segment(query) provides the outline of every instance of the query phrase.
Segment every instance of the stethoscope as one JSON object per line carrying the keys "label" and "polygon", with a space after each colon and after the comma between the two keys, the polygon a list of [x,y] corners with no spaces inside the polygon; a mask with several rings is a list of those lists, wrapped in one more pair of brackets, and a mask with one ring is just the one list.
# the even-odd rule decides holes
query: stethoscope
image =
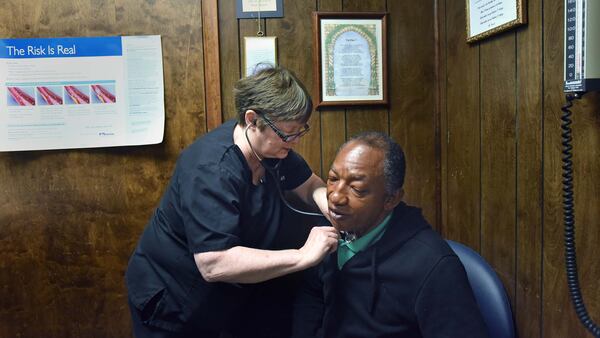
{"label": "stethoscope", "polygon": [[[299,214],[310,216],[314,216],[323,218],[327,219],[323,214],[300,210],[292,206],[287,200],[284,195],[281,185],[282,177],[280,173],[281,160],[277,160],[277,163],[273,164],[269,164],[256,153],[249,139],[247,132],[250,125],[248,124],[244,130],[244,134],[251,150],[260,163],[273,179],[280,198],[283,203],[291,210]],[[341,239],[346,243],[354,241],[357,237],[355,233],[352,232],[340,231],[339,230]]]}
{"label": "stethoscope", "polygon": [[281,185],[282,177],[280,173],[280,168],[282,161],[278,159],[275,164],[270,164],[264,159],[259,156],[254,149],[249,139],[248,132],[250,126],[249,124],[245,127],[244,134],[249,146],[252,152],[256,158],[263,167],[269,174],[273,179],[280,198],[287,207],[296,213],[304,215],[321,217],[326,218],[321,213],[317,213],[300,210],[290,205],[284,195]]}

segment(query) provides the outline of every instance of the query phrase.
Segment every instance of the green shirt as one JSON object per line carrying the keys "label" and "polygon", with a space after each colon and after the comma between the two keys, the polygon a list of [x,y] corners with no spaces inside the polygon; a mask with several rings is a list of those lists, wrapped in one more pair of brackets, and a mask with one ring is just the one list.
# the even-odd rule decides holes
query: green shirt
{"label": "green shirt", "polygon": [[380,239],[384,233],[387,226],[391,217],[392,213],[390,213],[379,225],[370,231],[366,234],[352,242],[346,242],[339,240],[337,252],[338,256],[338,268],[341,270],[344,264],[349,260],[357,253],[367,248],[374,243]]}

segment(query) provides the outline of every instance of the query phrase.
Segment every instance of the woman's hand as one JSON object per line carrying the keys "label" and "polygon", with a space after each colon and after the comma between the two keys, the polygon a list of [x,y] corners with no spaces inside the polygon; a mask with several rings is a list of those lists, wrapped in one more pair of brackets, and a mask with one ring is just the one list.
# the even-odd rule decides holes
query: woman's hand
{"label": "woman's hand", "polygon": [[334,227],[328,226],[317,226],[312,228],[310,233],[304,245],[299,250],[302,256],[302,263],[300,264],[307,268],[315,265],[322,261],[325,256],[329,253],[336,251],[339,238],[339,233]]}

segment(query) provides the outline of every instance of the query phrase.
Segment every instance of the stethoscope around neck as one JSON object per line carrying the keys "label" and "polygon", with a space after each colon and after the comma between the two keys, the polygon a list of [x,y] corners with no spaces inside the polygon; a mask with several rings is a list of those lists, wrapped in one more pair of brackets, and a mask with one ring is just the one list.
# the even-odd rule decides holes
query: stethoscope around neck
{"label": "stethoscope around neck", "polygon": [[[327,219],[323,214],[311,212],[300,210],[294,207],[288,202],[283,193],[281,186],[281,182],[280,167],[283,160],[278,160],[274,165],[270,164],[258,155],[254,149],[250,140],[247,133],[250,126],[251,125],[247,124],[244,131],[244,135],[251,150],[254,155],[259,162],[272,178],[275,182],[275,185],[278,192],[280,198],[285,205],[291,210],[299,214],[310,216],[314,216],[323,218]],[[352,232],[340,231],[340,236],[344,242],[352,242],[357,238],[356,234]]]}
{"label": "stethoscope around neck", "polygon": [[254,149],[247,133],[250,126],[248,123],[244,130],[244,134],[248,144],[252,152],[260,164],[273,179],[280,198],[287,207],[293,211],[300,214],[304,215],[321,217],[325,218],[321,213],[317,213],[300,210],[294,207],[288,202],[283,193],[281,186],[281,178],[280,169],[282,160],[277,160],[276,164],[270,164],[264,159],[259,156]]}

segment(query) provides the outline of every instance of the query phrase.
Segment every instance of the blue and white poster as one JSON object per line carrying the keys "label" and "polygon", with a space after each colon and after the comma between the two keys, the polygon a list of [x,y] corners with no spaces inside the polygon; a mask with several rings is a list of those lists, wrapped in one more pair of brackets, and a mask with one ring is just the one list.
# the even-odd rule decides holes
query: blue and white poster
{"label": "blue and white poster", "polygon": [[126,36],[120,37],[43,38],[23,39],[0,39],[0,151],[17,151],[141,145],[159,143],[163,141],[165,116],[162,53],[160,36]]}

